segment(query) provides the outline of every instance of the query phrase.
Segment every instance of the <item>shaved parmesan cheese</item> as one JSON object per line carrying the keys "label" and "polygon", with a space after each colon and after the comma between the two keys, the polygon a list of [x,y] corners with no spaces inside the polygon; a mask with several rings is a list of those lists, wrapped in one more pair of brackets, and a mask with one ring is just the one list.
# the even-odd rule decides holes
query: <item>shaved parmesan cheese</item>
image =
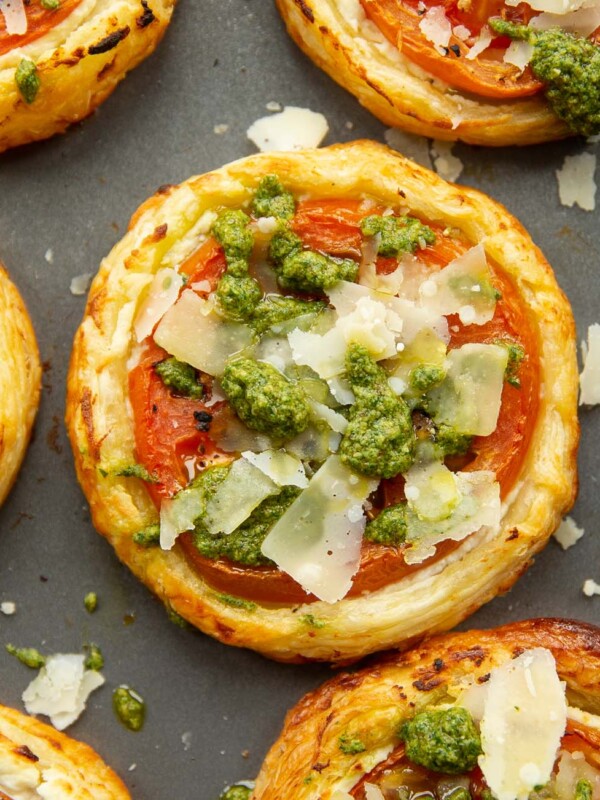
{"label": "shaved parmesan cheese", "polygon": [[587,345],[584,349],[582,342],[582,350],[584,354],[584,367],[580,377],[580,394],[579,405],[595,405],[600,403],[600,324],[596,323],[588,327]]}
{"label": "shaved parmesan cheese", "polygon": [[284,151],[291,151],[318,147],[329,131],[327,120],[322,114],[303,108],[288,106],[282,112],[264,117],[254,122],[247,131],[247,136],[261,152]]}
{"label": "shaved parmesan cheese", "polygon": [[427,464],[416,464],[405,474],[405,492],[408,502],[408,507],[415,512],[420,520],[435,522],[447,519],[461,500],[457,477],[444,464],[435,462]]}
{"label": "shaved parmesan cheese", "polygon": [[455,143],[434,140],[431,147],[434,167],[435,171],[443,178],[448,181],[452,182],[456,181],[462,172],[464,166],[462,161],[451,152]]}
{"label": "shaved parmesan cheese", "polygon": [[[494,473],[487,471],[476,471],[467,473],[454,473],[453,477],[456,482],[456,489],[460,499],[450,515],[440,521],[433,522],[420,518],[415,512],[409,513],[407,521],[408,526],[406,542],[411,545],[405,552],[405,560],[407,564],[417,564],[433,555],[437,544],[445,540],[461,541],[469,535],[485,527],[495,531],[499,529],[501,513],[500,492]],[[429,509],[440,508],[444,497],[450,497],[451,493],[447,488],[448,484],[444,480],[444,487],[441,493],[442,502],[429,501],[426,497],[422,502],[422,507]]]}
{"label": "shaved parmesan cheese", "polygon": [[506,50],[503,59],[504,62],[515,66],[522,72],[529,63],[533,55],[533,45],[528,42],[515,40],[514,39]]}
{"label": "shaved parmesan cheese", "polygon": [[175,497],[163,500],[160,509],[160,545],[163,550],[171,550],[178,536],[184,531],[193,530],[195,521],[204,512],[204,493],[201,489],[190,487],[179,492]]}
{"label": "shaved parmesan cheese", "polygon": [[215,411],[211,427],[211,436],[218,448],[227,453],[240,453],[247,450],[259,452],[273,448],[274,444],[272,439],[264,434],[253,430],[244,425],[230,407],[226,406]]}
{"label": "shaved parmesan cheese", "polygon": [[[460,314],[463,324],[484,324],[493,318],[496,305],[496,296],[491,281],[491,274],[488,266],[483,244],[480,243],[452,261],[442,270],[436,273],[425,282],[434,288],[421,301],[441,315]],[[425,285],[421,284],[421,295]]]}
{"label": "shaved parmesan cheese", "polygon": [[180,290],[183,285],[183,277],[174,270],[169,268],[158,270],[150,286],[149,293],[140,308],[134,323],[134,329],[138,343],[140,342],[152,333],[156,325],[167,311],[178,299]]}
{"label": "shaved parmesan cheese", "polygon": [[362,536],[366,522],[362,507],[368,496],[377,487],[377,482],[357,475],[344,466],[338,456],[330,456],[310,481],[308,487],[292,504],[268,534],[261,548],[264,555],[274,561],[278,567],[295,579],[306,591],[329,603],[333,603],[343,598],[351,587],[353,577],[359,567]]}
{"label": "shaved parmesan cheese", "polygon": [[504,375],[508,359],[508,352],[506,348],[495,345],[472,343],[450,351],[446,359],[447,375],[442,384],[431,391],[430,396],[435,422],[449,425],[461,433],[472,435],[488,436],[495,430],[500,409],[504,380]]}
{"label": "shaved parmesan cheese", "polygon": [[14,615],[16,612],[16,604],[11,601],[5,601],[0,604],[0,612],[5,615],[8,616]]}
{"label": "shaved parmesan cheese", "polygon": [[535,648],[493,670],[488,681],[481,727],[483,755],[479,757],[479,765],[490,789],[498,800],[526,800],[535,786],[543,785],[550,779],[562,736],[566,727],[567,711],[564,686],[557,675],[554,658],[548,650]]}
{"label": "shaved parmesan cheese", "polygon": [[73,296],[82,296],[86,294],[93,276],[93,273],[83,273],[72,278],[70,284],[70,291]]}
{"label": "shaved parmesan cheese", "polygon": [[347,344],[354,343],[363,345],[376,360],[388,358],[396,354],[396,336],[402,329],[402,321],[396,314],[394,319],[384,305],[375,301],[369,297],[361,297],[356,304],[355,310],[350,314],[340,317],[335,328],[341,332]]}
{"label": "shaved parmesan cheese", "polygon": [[584,7],[572,12],[565,14],[561,14],[543,13],[532,19],[528,25],[533,29],[543,31],[558,27],[565,31],[573,33],[588,38],[600,25],[600,4],[595,7]]}
{"label": "shaved parmesan cheese", "polygon": [[206,510],[202,520],[208,531],[214,534],[221,533],[230,534],[245,521],[260,503],[268,496],[278,493],[279,489],[276,483],[269,478],[263,471],[244,458],[240,458],[233,463],[226,478],[221,482],[206,505]]}
{"label": "shaved parmesan cheese", "polygon": [[303,432],[286,443],[285,447],[287,451],[296,456],[303,461],[322,462],[326,460],[332,452],[336,452],[337,448],[332,447],[332,435],[330,431],[322,426],[310,425]]}
{"label": "shaved parmesan cheese", "polygon": [[259,454],[247,451],[242,453],[242,457],[262,472],[279,486],[289,485],[304,488],[308,486],[308,482],[302,462],[298,459],[282,450],[267,450]]}
{"label": "shaved parmesan cheese", "polygon": [[379,787],[375,785],[371,784],[365,784],[365,796],[366,800],[385,800],[385,796]]}
{"label": "shaved parmesan cheese", "polygon": [[568,705],[567,708],[567,718],[595,730],[600,730],[600,716],[576,707]]}
{"label": "shaved parmesan cheese", "polygon": [[570,517],[566,517],[561,523],[559,527],[554,533],[555,538],[564,550],[566,550],[576,544],[578,540],[584,536],[584,529],[578,527],[574,520]]}
{"label": "shaved parmesan cheese", "polygon": [[594,178],[596,166],[596,155],[584,152],[573,156],[566,156],[562,168],[556,171],[560,201],[564,206],[571,207],[577,205],[584,210],[591,211],[595,209],[596,184]]}
{"label": "shaved parmesan cheese", "polygon": [[334,431],[341,434],[345,433],[348,426],[348,420],[341,414],[321,403],[310,399],[309,403],[313,412],[314,416],[326,422],[331,428]]}
{"label": "shaved parmesan cheese", "polygon": [[192,291],[186,289],[179,299],[164,315],[156,330],[154,337],[155,342],[170,354],[200,370],[211,375],[222,375],[227,360],[244,349],[252,343],[253,333],[249,327],[240,323],[224,321],[214,310],[212,303],[199,297]]}
{"label": "shaved parmesan cheese", "polygon": [[37,676],[24,691],[22,697],[28,714],[43,714],[50,717],[52,724],[59,730],[63,730],[74,722],[85,709],[87,699],[92,692],[104,684],[105,679],[98,671],[86,670],[84,666],[85,656],[77,654],[58,654],[49,657]]}
{"label": "shaved parmesan cheese", "polygon": [[[584,7],[592,7],[598,5],[598,0],[526,0],[527,4],[534,10],[547,12],[559,15],[564,15],[572,12]],[[506,4],[513,7],[518,6],[523,0],[506,0]]]}
{"label": "shaved parmesan cheese", "polygon": [[28,28],[28,23],[23,0],[0,0],[0,11],[4,17],[7,35],[22,35],[26,33]]}
{"label": "shaved parmesan cheese", "polygon": [[435,45],[436,49],[443,55],[449,44],[452,33],[452,26],[450,20],[448,19],[442,6],[433,6],[422,16],[419,27],[424,36]]}
{"label": "shaved parmesan cheese", "polygon": [[578,751],[570,752],[563,751],[558,762],[558,769],[555,780],[554,786],[558,800],[572,800],[574,793],[574,788],[580,780],[588,780],[592,786],[592,797],[600,797],[600,772],[587,762],[583,753]]}
{"label": "shaved parmesan cheese", "polygon": [[587,579],[584,583],[582,589],[583,593],[588,597],[591,597],[595,595],[600,595],[600,586],[597,582],[592,579]]}
{"label": "shaved parmesan cheese", "polygon": [[482,28],[479,36],[465,57],[468,60],[473,60],[475,59],[490,46],[493,37],[491,31],[487,25]]}
{"label": "shaved parmesan cheese", "polygon": [[344,406],[353,404],[355,401],[355,396],[348,381],[340,377],[334,377],[327,381],[328,386],[332,395],[339,404]]}
{"label": "shaved parmesan cheese", "polygon": [[269,363],[281,372],[285,374],[288,369],[294,364],[291,347],[286,337],[263,336],[254,351],[254,358],[258,361],[263,361]]}
{"label": "shaved parmesan cheese", "polygon": [[453,35],[460,39],[461,41],[465,41],[469,39],[472,35],[470,29],[463,25],[458,25],[453,28]]}
{"label": "shaved parmesan cheese", "polygon": [[331,378],[343,372],[345,368],[345,357],[347,344],[341,330],[334,328],[323,335],[295,329],[288,334],[288,340],[292,350],[293,359],[296,364],[310,367],[323,379]]}

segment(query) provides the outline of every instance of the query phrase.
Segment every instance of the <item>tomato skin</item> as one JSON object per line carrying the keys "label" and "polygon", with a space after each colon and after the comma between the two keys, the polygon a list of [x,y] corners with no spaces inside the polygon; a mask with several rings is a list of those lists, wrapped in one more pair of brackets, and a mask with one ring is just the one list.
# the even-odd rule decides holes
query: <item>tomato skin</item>
{"label": "tomato skin", "polygon": [[[417,0],[361,0],[365,12],[388,40],[416,64],[451,86],[480,96],[499,99],[507,99],[531,96],[541,92],[543,85],[532,73],[528,66],[521,74],[515,66],[502,62],[503,52],[510,42],[499,38],[493,41],[489,56],[466,59],[470,47],[454,35],[450,40],[451,50],[443,56],[424,35],[419,27],[422,17]],[[503,0],[490,0],[472,3],[473,11],[465,12],[461,11],[456,0],[444,0],[445,12],[454,25],[467,25],[476,36],[490,17],[502,14],[507,18],[526,22],[530,15],[520,7],[516,9],[506,9]],[[427,7],[438,6],[442,3],[426,0]]]}
{"label": "tomato skin", "polygon": [[[490,437],[477,437],[473,443],[473,459],[463,470],[489,469],[497,473],[503,497],[509,492],[520,471],[527,449],[536,413],[539,388],[538,346],[536,330],[524,311],[520,298],[510,278],[492,265],[495,286],[502,294],[493,319],[482,326],[463,326],[458,318],[449,318],[451,333],[450,349],[470,341],[489,342],[508,337],[524,346],[527,355],[518,372],[522,386],[520,390],[505,384],[497,429]],[[200,434],[193,426],[193,411],[206,408],[201,402],[172,396],[151,368],[152,363],[166,355],[153,344],[140,364],[138,376],[130,375],[130,389],[136,427],[136,456],[150,472],[156,471],[163,483],[149,488],[156,502],[182,488],[187,482],[181,454],[203,450],[204,461],[221,456],[207,434]],[[183,534],[178,540],[191,565],[217,590],[263,603],[288,604],[313,602],[316,598],[308,594],[286,573],[271,567],[244,567],[222,559],[212,560],[203,558],[194,546],[191,534]],[[362,201],[332,199],[300,202],[291,227],[311,248],[339,256],[360,255],[362,240],[360,221],[370,213],[381,213],[382,208],[366,207]],[[364,541],[360,566],[348,596],[379,589],[406,576],[451,553],[460,543],[447,540],[438,545],[435,555],[421,564],[409,566],[404,560],[402,547],[390,547]],[[222,249],[210,238],[181,267],[189,277],[188,286],[207,279],[213,291],[226,267]],[[419,258],[433,269],[442,269],[447,263],[468,250],[471,243],[444,235],[442,226],[429,223],[436,234],[436,243],[419,252]],[[404,499],[404,478],[399,477],[382,483],[383,504],[390,505]],[[152,416],[152,398],[161,398],[161,409],[174,414],[180,425],[176,430],[181,439],[168,435],[168,417],[155,421]],[[396,267],[396,260],[379,257],[377,261],[377,272],[387,273]]]}
{"label": "tomato skin", "polygon": [[38,2],[25,4],[25,11],[27,19],[27,31],[23,34],[17,35],[7,33],[4,16],[0,14],[0,55],[33,42],[48,33],[70,15],[83,0],[61,0],[60,4],[56,10],[47,10]]}

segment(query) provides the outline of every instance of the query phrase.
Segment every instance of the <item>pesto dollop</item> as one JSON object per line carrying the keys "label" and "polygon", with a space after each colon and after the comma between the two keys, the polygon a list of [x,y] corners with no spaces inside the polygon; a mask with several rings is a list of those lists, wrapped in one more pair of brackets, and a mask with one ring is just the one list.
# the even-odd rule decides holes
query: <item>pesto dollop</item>
{"label": "pesto dollop", "polygon": [[493,343],[499,346],[505,347],[508,353],[508,360],[505,372],[505,381],[515,388],[521,389],[521,382],[518,373],[522,362],[525,356],[525,351],[523,347],[513,340],[505,339],[496,339]]}
{"label": "pesto dollop", "polygon": [[436,386],[444,380],[446,373],[441,367],[430,364],[420,364],[413,368],[409,375],[409,383],[411,388],[419,392],[425,393]]}
{"label": "pesto dollop", "polygon": [[545,95],[554,113],[568,125],[572,131],[587,137],[600,133],[600,47],[591,41],[556,28],[545,31],[535,31],[528,27],[499,19],[492,19],[489,24],[496,33],[518,40],[526,41],[533,45],[533,52],[530,62],[532,73],[545,84]]}
{"label": "pesto dollop", "polygon": [[593,789],[592,785],[590,781],[586,779],[581,779],[576,782],[574,800],[592,800],[593,793]]}
{"label": "pesto dollop", "polygon": [[146,709],[144,701],[140,695],[127,686],[120,686],[113,691],[113,708],[116,715],[125,727],[134,732],[138,732],[143,727]]}
{"label": "pesto dollop", "polygon": [[203,395],[203,385],[198,379],[197,372],[192,366],[173,357],[169,357],[158,363],[154,366],[155,371],[165,385],[181,395],[195,399],[200,399]]}
{"label": "pesto dollop", "polygon": [[249,323],[257,334],[261,335],[274,326],[303,315],[320,313],[325,307],[325,303],[318,301],[307,301],[295,298],[276,295],[269,295],[255,309]]}
{"label": "pesto dollop", "polygon": [[290,192],[286,191],[277,175],[272,174],[264,177],[260,182],[252,201],[252,212],[257,217],[274,217],[282,219],[290,219],[294,216],[295,210],[295,201],[293,196]]}
{"label": "pesto dollop", "polygon": [[416,441],[410,410],[406,402],[395,394],[389,386],[387,373],[375,361],[363,345],[351,344],[346,355],[346,376],[355,395],[356,403],[350,408],[348,427],[342,439],[339,452],[343,462],[357,472],[373,477],[391,478],[409,469],[415,457]]}
{"label": "pesto dollop", "polygon": [[482,752],[479,733],[469,712],[463,708],[458,707],[442,710],[428,710],[420,712],[413,718],[402,725],[399,735],[405,744],[406,756],[411,761],[435,772],[458,774],[469,772],[477,765],[477,758]]}
{"label": "pesto dollop", "polygon": [[407,508],[406,503],[400,503],[388,507],[381,510],[377,517],[367,523],[364,534],[365,540],[389,546],[396,546],[401,544],[405,541],[407,533]]}
{"label": "pesto dollop", "polygon": [[241,358],[227,364],[221,382],[221,386],[231,406],[240,418],[248,427],[270,435],[277,440],[288,440],[305,430],[310,420],[310,407],[303,391],[298,385],[291,382],[269,363],[256,361],[246,358]]}
{"label": "pesto dollop", "polygon": [[248,275],[249,261],[254,244],[254,237],[249,227],[250,219],[243,211],[229,209],[222,212],[212,226],[211,233],[223,248],[227,265],[227,272],[220,278],[216,291],[216,296],[220,306],[225,315],[236,320],[245,320],[250,316],[262,297],[262,291],[257,281]]}
{"label": "pesto dollop", "polygon": [[436,238],[431,228],[412,217],[404,216],[398,217],[392,216],[370,215],[361,221],[361,230],[364,235],[369,236],[379,235],[380,239],[377,254],[386,257],[397,257],[404,253],[414,253],[418,247],[422,247],[426,245],[435,243]]}
{"label": "pesto dollop", "polygon": [[41,83],[36,64],[31,60],[27,58],[23,58],[20,62],[15,72],[15,81],[18,89],[24,101],[28,104],[32,104],[35,100],[40,89]]}
{"label": "pesto dollop", "polygon": [[249,799],[253,791],[249,788],[238,784],[230,787],[221,794],[219,800],[249,800]]}

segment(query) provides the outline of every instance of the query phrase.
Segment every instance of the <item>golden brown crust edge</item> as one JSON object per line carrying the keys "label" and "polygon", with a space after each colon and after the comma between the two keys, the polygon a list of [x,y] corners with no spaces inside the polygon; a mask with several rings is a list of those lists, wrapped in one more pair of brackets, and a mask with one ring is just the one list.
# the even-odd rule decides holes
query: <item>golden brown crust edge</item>
{"label": "golden brown crust edge", "polygon": [[[564,619],[535,619],[510,624],[493,630],[475,630],[435,637],[408,652],[389,654],[356,672],[340,674],[303,698],[286,716],[282,732],[268,753],[258,777],[252,800],[281,800],[285,798],[330,800],[334,789],[347,776],[360,776],[386,757],[381,753],[394,739],[393,734],[404,719],[412,716],[427,705],[455,695],[452,688],[467,676],[484,679],[491,670],[527,649],[541,647],[551,651],[556,661],[558,674],[566,682],[569,701],[593,713],[600,712],[600,629],[588,624]],[[339,737],[343,734],[359,738],[366,746],[366,751],[356,755],[346,755],[339,749]]]}
{"label": "golden brown crust edge", "polygon": [[47,770],[51,770],[51,776],[44,774],[44,779],[51,782],[56,789],[60,789],[60,797],[76,800],[130,800],[130,794],[120,778],[109,768],[92,748],[67,736],[48,725],[8,707],[0,706],[0,790],[7,773],[18,776],[23,780],[31,779],[33,788]]}
{"label": "golden brown crust edge", "polygon": [[539,97],[502,101],[495,101],[453,89],[420,69],[395,49],[369,20],[365,21],[358,0],[275,0],[290,34],[301,49],[339,84],[356,96],[361,103],[384,123],[417,134],[450,141],[459,140],[472,144],[492,146],[523,145],[555,140],[572,135],[566,125],[553,114],[544,99]]}
{"label": "golden brown crust edge", "polygon": [[39,403],[41,379],[41,368],[35,334],[27,310],[21,297],[4,268],[0,264],[0,350],[3,354],[0,365],[0,504],[4,501],[16,477],[27,448]]}
{"label": "golden brown crust edge", "polygon": [[[577,380],[574,327],[571,311],[547,263],[518,222],[494,201],[475,191],[448,184],[434,174],[382,146],[371,142],[356,142],[315,151],[256,155],[196,178],[151,199],[136,213],[132,228],[104,262],[92,286],[82,326],[76,334],[68,382],[67,419],[79,479],[90,504],[95,527],[109,539],[120,558],[168,605],[201,630],[231,645],[250,647],[280,661],[322,660],[343,661],[397,645],[405,646],[428,633],[448,630],[501,591],[506,591],[544,545],[575,497],[575,457],[578,435],[576,412]],[[205,210],[225,202],[233,206],[247,201],[262,175],[275,171],[292,191],[324,196],[370,196],[395,207],[401,189],[413,214],[461,228],[474,243],[484,239],[487,253],[513,277],[540,330],[543,394],[524,469],[506,507],[500,535],[490,538],[476,533],[460,546],[456,555],[384,589],[330,605],[320,602],[298,607],[234,607],[224,602],[190,567],[177,546],[170,552],[137,547],[132,541],[132,533],[157,520],[156,512],[140,480],[100,476],[98,469],[133,461],[133,434],[129,418],[123,414],[131,323],[140,289],[173,252],[179,259],[196,246],[194,234]],[[305,614],[311,614],[323,623],[317,630],[306,624]]]}
{"label": "golden brown crust edge", "polygon": [[[129,71],[154,51],[163,36],[172,15],[175,0],[151,0],[148,5],[155,19],[148,24],[144,22],[145,7],[140,0],[83,0],[81,6],[51,32],[29,44],[0,57],[0,152],[12,147],[43,139],[64,131],[69,125],[86,117],[110,94]],[[29,106],[21,96],[15,82],[15,71],[22,57],[36,62],[41,85],[35,100]],[[95,45],[100,52],[89,52]]]}

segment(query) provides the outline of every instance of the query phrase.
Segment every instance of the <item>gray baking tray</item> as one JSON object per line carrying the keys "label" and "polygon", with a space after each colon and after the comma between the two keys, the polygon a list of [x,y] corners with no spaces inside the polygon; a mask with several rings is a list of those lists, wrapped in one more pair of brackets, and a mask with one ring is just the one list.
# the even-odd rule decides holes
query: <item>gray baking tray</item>
{"label": "gray baking tray", "polygon": [[[290,705],[332,673],[328,666],[283,666],[172,625],[159,602],[118,562],[110,547],[94,532],[84,497],[78,487],[63,423],[65,379],[72,338],[83,312],[85,298],[70,294],[71,277],[96,270],[102,258],[120,238],[134,209],[162,184],[176,182],[253,152],[244,132],[271,100],[324,112],[331,126],[326,144],[365,136],[383,141],[384,127],[300,53],[286,34],[271,0],[179,0],[172,25],[158,51],[128,77],[98,112],[65,135],[0,157],[0,255],[25,297],[36,328],[45,366],[43,398],[33,441],[16,486],[0,513],[0,600],[18,604],[14,617],[0,616],[0,702],[22,708],[21,693],[34,674],[4,652],[4,642],[36,646],[47,652],[78,652],[88,640],[100,644],[105,655],[107,685],[92,695],[87,711],[67,732],[93,745],[124,778],[135,797],[150,800],[214,800],[227,783],[254,776]],[[560,206],[555,175],[566,155],[593,148],[579,140],[524,149],[488,150],[459,146],[454,149],[466,166],[459,181],[481,189],[506,205],[528,229],[549,260],[574,307],[580,340],[591,322],[600,321],[600,211],[590,213]],[[585,578],[600,580],[600,553],[598,496],[600,407],[581,412],[580,494],[572,516],[586,529],[586,537],[566,553],[553,541],[509,594],[491,603],[468,621],[470,626],[488,626],[536,615],[562,615],[600,623],[600,598],[585,598],[580,589]],[[111,689],[125,682],[143,695],[149,708],[145,727],[137,735],[124,729],[112,714]],[[83,609],[83,596],[92,589],[98,593],[100,609],[92,616]],[[226,133],[215,134],[217,125],[228,125]]]}

